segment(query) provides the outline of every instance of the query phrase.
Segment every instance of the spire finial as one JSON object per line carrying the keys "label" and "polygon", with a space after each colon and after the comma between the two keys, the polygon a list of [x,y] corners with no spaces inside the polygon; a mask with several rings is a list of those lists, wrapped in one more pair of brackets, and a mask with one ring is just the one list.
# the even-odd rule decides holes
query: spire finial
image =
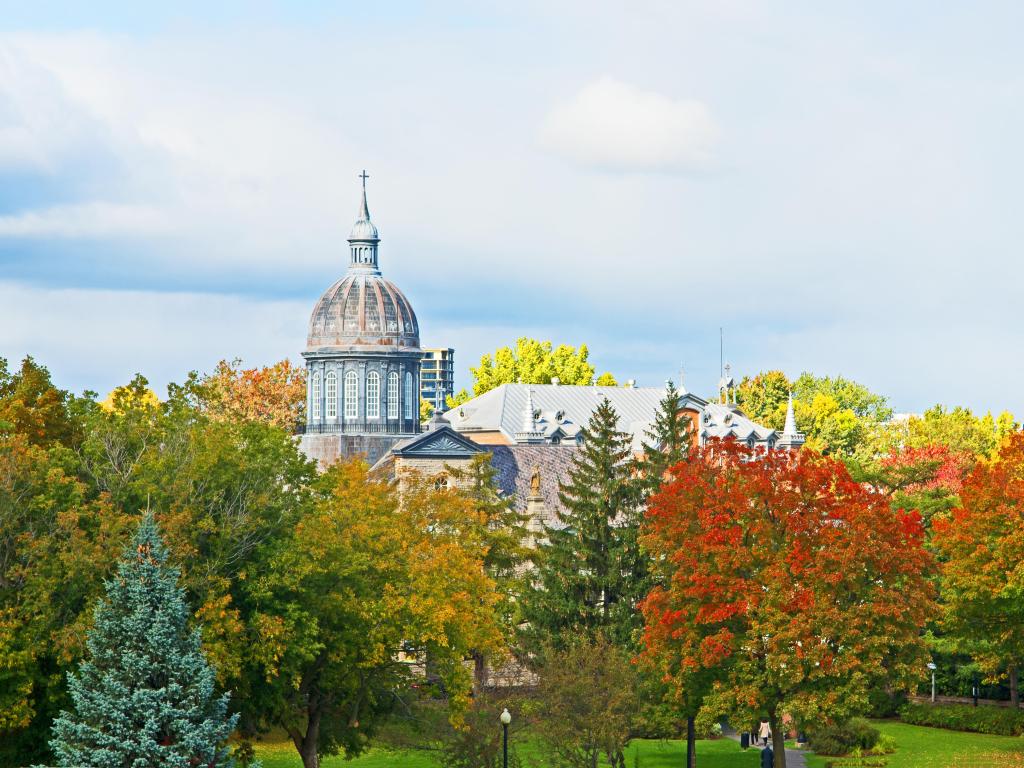
{"label": "spire finial", "polygon": [[784,435],[797,435],[797,430],[795,420],[792,392],[790,392],[789,395],[784,427],[783,432]]}
{"label": "spire finial", "polygon": [[364,169],[361,173],[357,175],[362,181],[362,191],[361,204],[358,217],[360,221],[370,221],[370,215],[368,209],[366,190],[366,181],[369,176]]}
{"label": "spire finial", "polygon": [[362,180],[362,193],[358,217],[349,235],[350,251],[350,269],[369,270],[379,273],[377,253],[377,244],[379,240],[378,231],[370,219],[367,201],[366,188],[366,180],[370,175],[364,170],[356,176]]}

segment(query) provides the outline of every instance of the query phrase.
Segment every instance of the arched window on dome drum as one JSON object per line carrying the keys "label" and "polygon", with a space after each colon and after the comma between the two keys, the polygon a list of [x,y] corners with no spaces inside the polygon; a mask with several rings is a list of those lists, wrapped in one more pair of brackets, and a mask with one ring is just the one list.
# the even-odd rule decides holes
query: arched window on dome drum
{"label": "arched window on dome drum", "polygon": [[321,384],[319,372],[315,372],[311,379],[310,411],[312,420],[319,420],[321,412]]}
{"label": "arched window on dome drum", "polygon": [[380,417],[380,375],[376,371],[372,371],[367,375],[366,392],[367,401],[366,406],[366,417],[376,419]]}
{"label": "arched window on dome drum", "polygon": [[355,371],[350,371],[345,375],[344,382],[344,415],[346,419],[353,419],[358,417],[358,376]]}
{"label": "arched window on dome drum", "polygon": [[404,409],[404,418],[408,420],[413,418],[413,377],[411,372],[406,372],[405,376]]}
{"label": "arched window on dome drum", "polygon": [[325,398],[326,402],[325,411],[325,415],[327,419],[337,419],[337,376],[335,372],[331,371],[325,375]]}
{"label": "arched window on dome drum", "polygon": [[399,374],[393,371],[388,375],[387,398],[387,415],[389,419],[398,419],[399,415]]}

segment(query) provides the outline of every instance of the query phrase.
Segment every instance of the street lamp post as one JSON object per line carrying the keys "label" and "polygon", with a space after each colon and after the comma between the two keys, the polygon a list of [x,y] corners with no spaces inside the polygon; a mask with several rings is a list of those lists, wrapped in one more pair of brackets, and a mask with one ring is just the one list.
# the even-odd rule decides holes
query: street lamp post
{"label": "street lamp post", "polygon": [[936,665],[933,663],[928,663],[927,666],[931,671],[931,702],[934,704],[936,701]]}
{"label": "street lamp post", "polygon": [[506,707],[500,715],[500,720],[503,730],[503,768],[508,768],[508,728],[511,721],[511,715]]}

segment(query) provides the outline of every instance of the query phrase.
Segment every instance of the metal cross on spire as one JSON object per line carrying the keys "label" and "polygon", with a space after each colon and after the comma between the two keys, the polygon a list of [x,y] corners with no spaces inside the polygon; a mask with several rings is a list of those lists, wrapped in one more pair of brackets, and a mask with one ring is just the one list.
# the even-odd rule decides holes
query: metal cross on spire
{"label": "metal cross on spire", "polygon": [[362,179],[362,182],[364,193],[366,188],[366,179],[370,177],[368,175],[364,168],[361,173],[357,176]]}

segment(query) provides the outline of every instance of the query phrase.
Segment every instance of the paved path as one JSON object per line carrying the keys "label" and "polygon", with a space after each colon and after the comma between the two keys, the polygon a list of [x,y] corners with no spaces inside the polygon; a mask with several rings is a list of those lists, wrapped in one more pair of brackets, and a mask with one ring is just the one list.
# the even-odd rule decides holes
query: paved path
{"label": "paved path", "polygon": [[[785,751],[787,768],[806,768],[805,752],[802,750],[787,749]],[[728,727],[723,727],[723,735],[735,741],[740,742],[740,735],[733,729]],[[760,750],[762,747],[758,745],[752,744],[751,748]]]}

